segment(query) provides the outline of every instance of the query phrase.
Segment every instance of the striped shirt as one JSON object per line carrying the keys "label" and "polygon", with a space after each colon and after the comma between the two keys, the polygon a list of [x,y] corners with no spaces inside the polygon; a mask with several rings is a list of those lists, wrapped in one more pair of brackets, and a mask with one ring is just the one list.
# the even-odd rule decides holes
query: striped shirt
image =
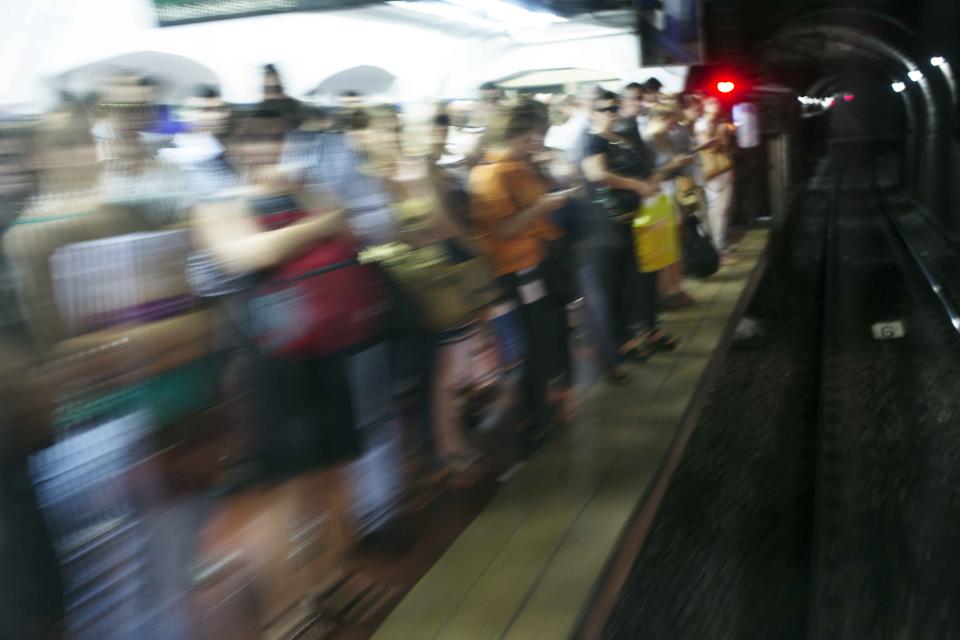
{"label": "striped shirt", "polygon": [[319,194],[333,194],[348,211],[348,224],[361,243],[366,246],[387,243],[394,239],[398,231],[391,205],[390,195],[381,179],[364,173],[361,169],[365,160],[362,153],[350,144],[345,134],[332,133],[305,134],[298,132],[288,140],[281,163],[289,172],[303,177],[308,189]]}

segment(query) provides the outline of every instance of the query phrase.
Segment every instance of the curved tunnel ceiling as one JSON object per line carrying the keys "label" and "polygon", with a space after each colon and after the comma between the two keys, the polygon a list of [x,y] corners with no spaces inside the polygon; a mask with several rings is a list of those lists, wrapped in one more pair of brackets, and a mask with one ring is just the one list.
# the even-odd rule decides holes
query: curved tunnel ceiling
{"label": "curved tunnel ceiling", "polygon": [[[754,53],[765,67],[776,71],[780,77],[793,75],[793,84],[798,93],[822,97],[845,90],[849,84],[887,86],[893,99],[892,82],[905,82],[905,90],[900,94],[908,124],[907,131],[910,156],[917,159],[921,183],[919,188],[934,209],[940,209],[948,181],[947,164],[941,160],[948,155],[949,133],[956,111],[953,88],[944,69],[937,69],[929,64],[930,57],[942,52],[924,50],[925,43],[899,19],[882,11],[869,8],[820,7],[790,12],[790,18],[779,22],[778,27],[767,32],[773,34],[756,43]],[[919,70],[924,75],[915,82],[908,79],[908,73]]]}

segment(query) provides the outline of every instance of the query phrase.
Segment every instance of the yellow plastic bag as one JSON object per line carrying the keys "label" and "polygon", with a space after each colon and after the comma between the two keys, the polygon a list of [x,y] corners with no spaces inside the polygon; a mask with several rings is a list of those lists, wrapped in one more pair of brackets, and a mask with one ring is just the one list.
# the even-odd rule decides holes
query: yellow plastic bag
{"label": "yellow plastic bag", "polygon": [[678,227],[672,201],[667,194],[661,195],[645,200],[633,221],[633,237],[638,270],[642,272],[655,272],[677,262],[680,255]]}

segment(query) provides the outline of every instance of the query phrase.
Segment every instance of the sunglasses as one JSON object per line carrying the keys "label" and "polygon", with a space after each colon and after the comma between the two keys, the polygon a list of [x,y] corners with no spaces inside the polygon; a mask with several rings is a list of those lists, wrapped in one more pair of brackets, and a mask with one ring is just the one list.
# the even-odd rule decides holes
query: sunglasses
{"label": "sunglasses", "polygon": [[607,107],[597,108],[596,111],[599,112],[613,113],[614,114],[620,112],[620,106],[616,105],[612,105]]}

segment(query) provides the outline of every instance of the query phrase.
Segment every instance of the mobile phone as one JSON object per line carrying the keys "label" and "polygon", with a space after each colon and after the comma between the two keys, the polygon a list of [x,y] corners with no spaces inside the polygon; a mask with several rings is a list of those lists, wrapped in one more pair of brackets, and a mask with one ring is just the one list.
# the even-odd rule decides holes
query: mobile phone
{"label": "mobile phone", "polygon": [[550,192],[550,195],[555,196],[560,196],[567,197],[572,196],[578,194],[581,190],[581,186],[558,190]]}

